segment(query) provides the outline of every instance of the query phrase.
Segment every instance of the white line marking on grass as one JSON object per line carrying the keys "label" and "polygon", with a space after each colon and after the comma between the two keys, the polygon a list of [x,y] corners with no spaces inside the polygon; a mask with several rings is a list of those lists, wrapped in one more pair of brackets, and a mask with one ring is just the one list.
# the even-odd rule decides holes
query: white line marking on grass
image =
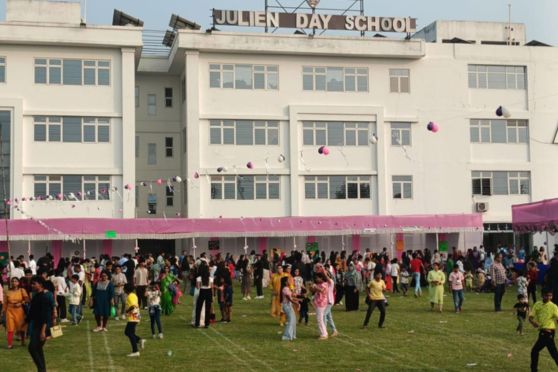
{"label": "white line marking on grass", "polygon": [[244,360],[239,357],[234,353],[232,352],[227,348],[222,345],[216,340],[205,332],[201,330],[198,329],[198,333],[200,333],[211,340],[216,345],[221,349],[226,352],[234,358],[241,363],[245,365],[248,370],[256,372],[256,370],[252,369],[248,363]]}
{"label": "white line marking on grass", "polygon": [[262,360],[261,360],[248,351],[240,345],[239,344],[234,342],[213,327],[210,327],[211,330],[223,338],[229,343],[238,349],[246,354],[252,359],[258,362],[264,366],[268,369],[272,371],[276,370],[269,365],[269,364]]}
{"label": "white line marking on grass", "polygon": [[[372,344],[358,338],[350,336],[344,333],[339,333],[340,336],[348,338],[354,341],[359,342],[364,345],[380,350],[382,352],[384,357],[387,357],[386,353],[398,358],[402,357],[386,349],[381,347],[376,344]],[[420,365],[424,368],[435,370],[442,370],[439,368],[431,365],[415,360],[412,363]],[[388,357],[388,361],[389,360],[398,364],[394,358]],[[357,347],[357,345],[352,345]],[[414,366],[410,368],[415,368]],[[338,340],[342,341],[341,339]]]}
{"label": "white line marking on grass", "polygon": [[93,355],[92,349],[91,336],[90,332],[91,332],[89,319],[88,321],[87,319],[86,326],[86,333],[87,339],[88,353],[89,367],[91,372],[95,371],[94,370],[94,366]]}
{"label": "white line marking on grass", "polygon": [[112,357],[111,356],[111,351],[105,332],[102,332],[103,336],[105,350],[107,355],[108,362],[108,366],[110,371],[114,371],[115,369]]}
{"label": "white line marking on grass", "polygon": [[[252,369],[248,363],[244,360],[239,357],[234,353],[232,352],[227,348],[222,345],[214,338],[209,335],[205,332],[200,329],[196,329],[198,332],[202,334],[209,339],[217,346],[222,350],[229,354],[230,355],[239,362],[245,365],[248,370],[256,372],[256,370]],[[179,317],[188,323],[189,323],[187,319],[182,316]]]}

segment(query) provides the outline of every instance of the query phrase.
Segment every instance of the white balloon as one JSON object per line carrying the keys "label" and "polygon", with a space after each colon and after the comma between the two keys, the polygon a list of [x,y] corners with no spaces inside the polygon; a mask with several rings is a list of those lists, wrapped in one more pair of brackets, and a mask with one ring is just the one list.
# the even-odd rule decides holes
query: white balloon
{"label": "white balloon", "polygon": [[182,182],[182,178],[180,176],[176,176],[175,179],[177,183],[178,183]]}
{"label": "white balloon", "polygon": [[502,107],[502,116],[505,118],[509,118],[511,117],[511,113],[506,107]]}
{"label": "white balloon", "polygon": [[278,162],[281,163],[285,161],[286,159],[286,157],[282,154],[281,153],[278,157]]}
{"label": "white balloon", "polygon": [[369,142],[372,144],[377,144],[378,140],[378,139],[375,133],[373,134],[369,137]]}

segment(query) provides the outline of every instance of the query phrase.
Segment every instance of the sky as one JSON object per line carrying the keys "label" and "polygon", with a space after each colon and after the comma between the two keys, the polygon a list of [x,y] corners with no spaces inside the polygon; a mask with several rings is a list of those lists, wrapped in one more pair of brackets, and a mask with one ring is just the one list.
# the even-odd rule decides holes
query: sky
{"label": "sky", "polygon": [[[558,31],[555,23],[558,16],[558,0],[395,0],[365,0],[365,15],[398,17],[409,16],[417,19],[417,30],[436,20],[471,20],[508,22],[508,4],[512,4],[512,22],[526,23],[527,40],[535,39],[558,47]],[[166,30],[172,12],[202,25],[204,29],[210,27],[210,9],[214,8],[221,9],[264,10],[264,0],[87,0],[87,22],[91,24],[111,24],[113,11],[116,8],[145,21],[144,28],[152,30]],[[354,0],[321,0],[319,7],[344,8],[351,4]],[[303,0],[279,0],[282,5],[297,6]],[[5,0],[0,0],[0,20],[5,18]],[[221,27],[222,30],[239,31],[234,27]],[[263,29],[253,29],[254,32],[263,32]],[[277,4],[275,0],[268,0],[270,4]],[[86,0],[81,0],[82,5]],[[346,32],[349,36],[352,32]]]}

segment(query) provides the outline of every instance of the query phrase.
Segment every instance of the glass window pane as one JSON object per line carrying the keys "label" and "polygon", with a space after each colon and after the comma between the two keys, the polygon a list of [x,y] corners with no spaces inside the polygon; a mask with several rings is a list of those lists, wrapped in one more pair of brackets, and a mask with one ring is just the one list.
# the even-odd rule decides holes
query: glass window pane
{"label": "glass window pane", "polygon": [[224,199],[230,200],[234,200],[236,198],[236,194],[235,183],[225,183],[224,186]]}
{"label": "glass window pane", "polygon": [[476,88],[477,86],[476,81],[477,83],[477,77],[476,73],[470,73],[469,72],[468,77],[469,88]]}
{"label": "glass window pane", "polygon": [[252,89],[252,65],[235,65],[235,89]]}
{"label": "glass window pane", "polygon": [[48,141],[51,142],[59,142],[61,139],[61,125],[55,124],[50,124],[48,127]]}
{"label": "glass window pane", "polygon": [[46,69],[46,67],[35,67],[35,83],[40,84],[46,84],[47,80]]}
{"label": "glass window pane", "polygon": [[256,199],[267,199],[267,185],[264,183],[259,183],[255,185],[256,187]]}
{"label": "glass window pane", "polygon": [[222,199],[223,195],[222,184],[220,183],[211,183],[211,199]]}
{"label": "glass window pane", "polygon": [[472,143],[478,143],[479,141],[479,131],[478,127],[472,126],[470,128],[470,139]]}
{"label": "glass window pane", "polygon": [[357,199],[358,197],[358,185],[359,184],[355,183],[350,182],[352,183],[347,183],[347,195],[348,199]]}
{"label": "glass window pane", "polygon": [[280,183],[270,183],[268,187],[269,188],[269,192],[268,199],[280,199]]}
{"label": "glass window pane", "polygon": [[326,79],[325,75],[316,75],[315,78],[315,90],[318,91],[325,91],[326,89]]}
{"label": "glass window pane", "polygon": [[510,143],[517,143],[517,127],[514,125],[507,127],[507,142]]}
{"label": "glass window pane", "polygon": [[63,142],[81,142],[82,140],[81,121],[81,117],[63,117]]}
{"label": "glass window pane", "polygon": [[305,184],[305,198],[308,199],[314,199],[316,198],[315,187],[315,183],[311,183],[307,182]]}
{"label": "glass window pane", "polygon": [[69,175],[65,175],[63,178],[63,192],[65,196],[69,196],[70,192],[76,195],[82,191],[82,178],[81,176]]}
{"label": "glass window pane", "polygon": [[327,199],[328,197],[328,183],[324,182],[319,182],[317,185],[318,195],[318,199]]}
{"label": "glass window pane", "polygon": [[510,186],[509,193],[511,194],[515,194],[515,195],[519,194],[519,180],[517,179],[510,179],[509,182],[509,188]]}
{"label": "glass window pane", "polygon": [[[506,87],[506,77],[505,72],[489,72],[488,75],[488,88],[495,89],[505,89]],[[499,66],[492,66],[495,67],[501,67]]]}
{"label": "glass window pane", "polygon": [[211,71],[210,74],[210,87],[213,88],[219,88],[221,87],[220,76],[221,75],[219,71]]}
{"label": "glass window pane", "polygon": [[96,130],[95,126],[87,125],[83,127],[83,141],[86,142],[96,142]]}
{"label": "glass window pane", "polygon": [[237,200],[254,200],[254,178],[251,176],[239,176],[237,182]]}
{"label": "glass window pane", "polygon": [[402,137],[401,140],[401,144],[405,146],[410,146],[411,144],[411,133],[410,129],[408,130],[402,130],[401,133]]}
{"label": "glass window pane", "polygon": [[265,74],[263,73],[255,73],[254,76],[254,89],[265,89]]}
{"label": "glass window pane", "polygon": [[49,195],[55,197],[62,192],[61,187],[61,183],[54,183],[50,182],[49,184],[48,191]]}
{"label": "glass window pane", "polygon": [[507,139],[506,126],[507,124],[505,120],[492,120],[491,123],[492,139],[492,143],[506,143]]}
{"label": "glass window pane", "polygon": [[520,182],[520,194],[530,194],[530,180],[528,179],[521,179]]}
{"label": "glass window pane", "polygon": [[218,128],[211,127],[210,130],[210,144],[221,144],[221,128],[217,127]]}
{"label": "glass window pane", "polygon": [[98,85],[110,85],[110,69],[99,69],[98,72]]}
{"label": "glass window pane", "polygon": [[328,144],[326,142],[326,130],[322,129],[317,129],[315,132],[315,136],[316,142],[315,140],[315,145],[319,146]]}
{"label": "glass window pane", "polygon": [[368,183],[361,183],[360,186],[360,198],[363,199],[369,199],[370,197],[370,184]]}
{"label": "glass window pane", "polygon": [[110,198],[110,184],[106,183],[99,183],[98,186],[98,190],[97,199],[100,200],[109,200]]}
{"label": "glass window pane", "polygon": [[311,129],[304,129],[303,132],[303,144],[306,145],[314,145],[314,131]]}
{"label": "glass window pane", "polygon": [[400,91],[403,93],[409,93],[410,91],[410,79],[407,77],[401,77],[400,80]]}
{"label": "glass window pane", "polygon": [[403,183],[403,197],[407,199],[413,198],[412,197],[412,183],[406,182],[407,183]]}
{"label": "glass window pane", "polygon": [[329,122],[327,128],[328,128],[327,133],[328,136],[327,141],[328,146],[343,146],[344,142],[344,123],[340,122]]}
{"label": "glass window pane", "polygon": [[49,70],[49,84],[60,84],[61,82],[61,68],[59,67],[50,67]]}
{"label": "glass window pane", "polygon": [[46,141],[46,125],[42,124],[35,124],[34,127],[34,141]]}
{"label": "glass window pane", "polygon": [[98,142],[110,142],[110,127],[108,126],[102,125],[104,126],[98,126]]}
{"label": "glass window pane", "polygon": [[270,145],[278,145],[279,143],[279,130],[277,129],[268,129],[268,133],[267,144]]}
{"label": "glass window pane", "polygon": [[494,172],[492,173],[493,185],[493,194],[496,195],[507,195],[508,193],[508,173],[506,172]]}
{"label": "glass window pane", "polygon": [[346,197],[345,182],[345,177],[343,176],[330,176],[329,178],[330,192],[330,199],[345,199]]}
{"label": "glass window pane", "polygon": [[394,199],[400,199],[402,198],[401,187],[401,183],[397,182],[393,182],[392,186],[393,196]]}
{"label": "glass window pane", "polygon": [[82,64],[81,60],[63,60],[63,83],[66,85],[82,85]]}
{"label": "glass window pane", "polygon": [[223,128],[223,144],[234,144],[234,129],[232,128]]}
{"label": "glass window pane", "polygon": [[35,197],[42,196],[46,196],[47,191],[46,187],[46,183],[34,183],[34,195]]}
{"label": "glass window pane", "polygon": [[267,89],[278,89],[278,74],[276,73],[268,73],[267,78]]}
{"label": "glass window pane", "polygon": [[156,144],[152,143],[149,143],[148,146],[148,155],[147,164],[150,165],[156,165]]}
{"label": "glass window pane", "polygon": [[95,85],[96,81],[95,80],[95,69],[91,68],[87,68],[85,69],[84,70],[84,84],[87,85]]}
{"label": "glass window pane", "polygon": [[255,144],[258,145],[265,145],[266,143],[266,130],[262,128],[257,128],[254,130],[255,140]]}
{"label": "glass window pane", "polygon": [[231,72],[227,71],[224,71],[222,77],[223,75],[223,88],[234,88],[234,74],[231,70]]}
{"label": "glass window pane", "polygon": [[328,67],[327,70],[327,91],[343,91],[343,81],[344,81],[343,77],[344,73],[343,72],[343,68],[335,67]]}
{"label": "glass window pane", "polygon": [[345,89],[346,91],[350,91],[352,92],[356,90],[356,81],[355,83],[356,78],[355,75],[345,75]]}
{"label": "glass window pane", "polygon": [[356,131],[352,130],[345,132],[345,145],[350,146],[355,146],[356,144]]}
{"label": "glass window pane", "polygon": [[236,145],[253,145],[254,142],[253,137],[253,121],[244,121],[240,120],[236,122]]}
{"label": "glass window pane", "polygon": [[518,133],[518,143],[527,143],[528,131],[528,130],[527,126],[520,126],[517,131]]}

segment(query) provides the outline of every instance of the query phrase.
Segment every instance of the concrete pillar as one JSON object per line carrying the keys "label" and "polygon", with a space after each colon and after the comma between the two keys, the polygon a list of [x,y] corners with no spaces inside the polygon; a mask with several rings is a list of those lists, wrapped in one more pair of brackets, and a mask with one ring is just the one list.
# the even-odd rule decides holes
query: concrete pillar
{"label": "concrete pillar", "polygon": [[[185,160],[187,177],[191,179],[193,174],[200,169],[200,143],[199,110],[199,52],[197,51],[185,51],[185,75],[186,93],[185,108],[186,144]],[[187,194],[187,216],[182,217],[195,218],[202,217],[202,198],[209,193],[202,192],[203,188],[207,188],[210,186],[204,171],[199,179],[188,183]]]}
{"label": "concrete pillar", "polygon": [[[131,218],[135,217],[135,191],[123,193],[124,191],[123,186],[128,183],[135,184],[135,172],[136,168],[135,163],[135,74],[135,48],[122,48],[122,141],[122,183],[116,185],[119,189],[122,195],[122,200],[114,201],[116,210],[122,209],[122,218]],[[121,208],[117,208],[120,201],[122,204]],[[117,217],[120,214],[116,213]]]}

